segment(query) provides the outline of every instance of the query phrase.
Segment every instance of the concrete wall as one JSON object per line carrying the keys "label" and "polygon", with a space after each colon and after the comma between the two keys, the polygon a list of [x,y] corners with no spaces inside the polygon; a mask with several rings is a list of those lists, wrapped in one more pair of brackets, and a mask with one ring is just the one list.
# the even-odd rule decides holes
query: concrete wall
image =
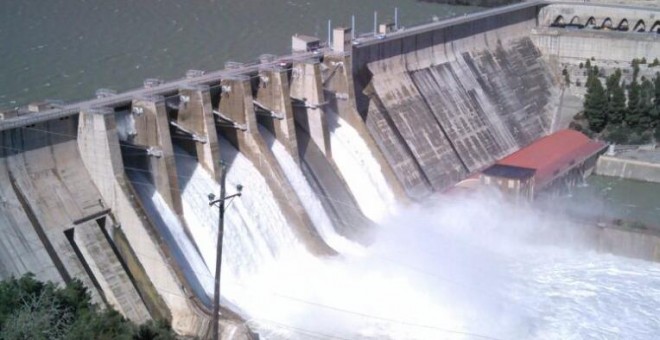
{"label": "concrete wall", "polygon": [[[613,6],[593,4],[587,4],[573,3],[571,4],[553,4],[543,7],[539,13],[539,24],[542,26],[549,26],[553,23],[561,16],[565,24],[571,23],[585,25],[589,20],[593,18],[595,25],[599,27],[605,23],[615,28],[618,27],[626,19],[629,29],[632,30],[636,27],[644,27],[646,31],[650,31],[653,27],[660,28],[660,9],[648,7],[644,8],[639,8],[620,6]],[[644,26],[638,26],[639,23]]]}
{"label": "concrete wall", "polygon": [[186,97],[188,102],[181,102],[176,113],[174,120],[177,124],[192,134],[190,137],[195,143],[195,153],[200,164],[218,181],[220,177],[219,164],[220,156],[216,130],[213,115],[213,111],[209,86],[189,86],[179,89],[180,97]]}
{"label": "concrete wall", "polygon": [[596,174],[606,176],[623,178],[643,181],[660,183],[660,164],[636,160],[620,158],[613,156],[602,155],[598,160],[595,171]]}
{"label": "concrete wall", "polygon": [[262,115],[258,117],[259,123],[267,127],[268,129],[286,149],[294,160],[299,161],[298,149],[296,138],[294,114],[290,96],[290,86],[287,69],[279,67],[267,67],[260,70],[257,79],[255,99],[264,107],[258,109],[262,110]]}
{"label": "concrete wall", "polygon": [[629,62],[634,58],[646,58],[651,61],[660,55],[660,42],[657,35],[637,33],[611,32],[580,30],[579,31],[551,28],[540,28],[532,33],[532,39],[542,53],[548,57],[557,57],[563,60],[576,60],[583,61],[592,57],[598,60],[621,62]]}
{"label": "concrete wall", "polygon": [[223,79],[222,84],[224,89],[219,102],[219,110],[237,124],[244,126],[245,130],[230,128],[222,128],[223,133],[236,148],[250,160],[265,178],[284,216],[296,235],[312,254],[325,255],[334,253],[330,247],[326,245],[316,230],[296,193],[287,179],[283,171],[272,152],[265,143],[259,132],[253,100],[251,83],[248,77],[238,77],[234,79]]}
{"label": "concrete wall", "polygon": [[329,128],[331,132],[337,126],[338,122],[334,121],[339,117],[351,125],[365,142],[370,150],[372,155],[378,163],[390,187],[400,201],[406,202],[405,189],[396,176],[393,169],[380,151],[376,142],[370,133],[364,121],[357,111],[356,102],[355,88],[351,66],[352,66],[352,56],[341,53],[334,55],[326,55],[323,62],[326,67],[323,77],[324,95],[329,104],[327,108],[328,112]]}
{"label": "concrete wall", "polygon": [[[190,295],[183,288],[182,275],[177,275],[174,265],[168,258],[159,244],[158,238],[131,190],[125,176],[113,112],[101,109],[81,112],[78,130],[78,146],[85,167],[88,171],[106,203],[112,210],[121,225],[121,229],[146,273],[146,286],[152,285],[159,294],[154,297],[166,306],[173,329],[180,334],[204,336],[210,319],[197,306]],[[141,287],[142,291],[150,287]],[[153,305],[158,305],[159,301],[155,301]]]}
{"label": "concrete wall", "polygon": [[130,140],[134,145],[146,147],[153,150],[148,157],[149,171],[153,182],[157,190],[173,211],[179,215],[183,213],[172,143],[170,132],[169,118],[166,110],[164,98],[161,96],[150,96],[133,100],[131,107],[141,113],[137,114],[133,113],[135,124],[136,135]]}
{"label": "concrete wall", "polygon": [[93,276],[103,292],[106,302],[129,319],[139,324],[146,322],[151,318],[147,309],[120,261],[101,227],[96,221],[92,220],[77,226],[73,229],[73,238],[74,246],[81,255],[87,269]]}
{"label": "concrete wall", "polygon": [[76,118],[71,119],[58,120],[37,124],[26,128],[4,131],[2,144],[23,151],[6,157],[6,162],[9,178],[17,199],[13,204],[20,204],[22,209],[32,222],[19,228],[33,228],[64,282],[67,282],[74,278],[80,279],[89,289],[93,302],[103,303],[103,293],[88,274],[66,235],[65,231],[74,227],[76,222],[106,211],[100,196],[81,162],[75,139]]}
{"label": "concrete wall", "polygon": [[422,197],[433,191],[441,191],[503,156],[514,151],[546,133],[558,103],[559,91],[551,76],[550,69],[528,36],[536,24],[536,6],[469,22],[408,35],[379,43],[353,47],[353,71],[358,110],[375,140],[409,195],[413,197]]}
{"label": "concrete wall", "polygon": [[332,156],[326,112],[325,114],[327,102],[324,97],[321,69],[321,65],[318,59],[314,58],[299,62],[293,63],[290,97],[296,100],[293,107],[296,123],[300,125],[311,137],[321,151],[328,157]]}

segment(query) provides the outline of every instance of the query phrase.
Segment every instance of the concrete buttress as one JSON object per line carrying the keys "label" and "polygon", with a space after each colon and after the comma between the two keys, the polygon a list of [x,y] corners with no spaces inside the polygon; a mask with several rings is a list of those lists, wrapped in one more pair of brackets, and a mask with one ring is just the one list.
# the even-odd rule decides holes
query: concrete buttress
{"label": "concrete buttress", "polygon": [[204,169],[206,169],[216,180],[220,180],[219,161],[220,156],[216,129],[214,124],[213,111],[209,86],[205,85],[193,86],[183,87],[179,89],[180,99],[180,103],[177,115],[175,121],[179,126],[193,134],[193,139],[195,143],[197,159]]}
{"label": "concrete buttress", "polygon": [[162,96],[148,96],[132,100],[132,107],[135,123],[136,135],[131,141],[136,145],[148,148],[150,172],[153,178],[154,185],[162,197],[168,204],[178,215],[182,215],[183,211],[182,207],[175,160],[170,133],[169,120],[164,100]]}
{"label": "concrete buttress", "polygon": [[259,109],[263,111],[266,115],[271,114],[271,117],[267,117],[261,116],[259,120],[262,125],[267,126],[277,139],[286,149],[296,162],[299,162],[298,148],[296,139],[294,115],[290,97],[290,88],[288,76],[286,70],[277,66],[271,66],[260,70],[256,99],[260,106]]}
{"label": "concrete buttress", "polygon": [[325,108],[326,103],[323,88],[321,69],[321,63],[316,59],[309,59],[304,61],[294,63],[292,71],[292,80],[290,96],[295,99],[294,106],[295,121],[310,135],[312,140],[327,157],[332,157],[330,140]]}
{"label": "concrete buttress", "polygon": [[[120,225],[120,228],[131,247],[144,274],[142,279],[136,279],[139,290],[152,314],[156,312],[171,321],[172,328],[179,334],[194,336],[204,336],[210,321],[208,317],[195,303],[189,289],[185,289],[185,281],[158,236],[143,210],[124,173],[124,168],[116,128],[115,118],[111,109],[91,109],[80,113],[78,132],[78,146],[84,164],[106,203],[112,210]],[[136,273],[132,272],[133,276],[140,277]]]}
{"label": "concrete buttress", "polygon": [[[250,80],[245,76],[229,79],[222,79],[222,90],[219,106],[220,112],[245,130],[222,128],[223,131],[232,144],[252,162],[264,177],[269,185],[281,210],[297,236],[312,253],[319,255],[328,255],[334,253],[330,247],[326,245],[318,234],[298,197],[285,176],[281,167],[259,133],[255,113]],[[247,183],[245,191],[250,189]]]}

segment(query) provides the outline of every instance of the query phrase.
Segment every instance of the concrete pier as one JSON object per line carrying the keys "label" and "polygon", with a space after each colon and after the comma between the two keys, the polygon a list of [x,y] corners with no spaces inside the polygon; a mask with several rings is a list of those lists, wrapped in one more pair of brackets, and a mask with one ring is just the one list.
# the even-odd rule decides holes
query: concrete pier
{"label": "concrete pier", "polygon": [[92,109],[80,113],[78,132],[78,147],[84,163],[108,207],[111,208],[120,225],[121,232],[130,245],[130,252],[136,256],[139,264],[132,273],[138,282],[138,288],[152,314],[160,315],[170,321],[174,330],[180,334],[195,336],[204,336],[209,328],[209,318],[195,302],[193,297],[184,289],[186,285],[182,274],[176,272],[177,266],[162,247],[154,228],[150,223],[141,207],[126,178],[116,128],[113,109]]}
{"label": "concrete pier", "polygon": [[176,115],[173,120],[178,126],[183,128],[186,132],[193,133],[190,137],[195,143],[196,155],[199,162],[217,181],[220,177],[219,164],[219,149],[216,130],[213,115],[213,111],[209,87],[205,85],[182,87],[179,91],[180,103]]}
{"label": "concrete pier", "polygon": [[256,100],[259,104],[257,108],[263,112],[257,116],[259,123],[268,128],[282,145],[284,146],[294,160],[299,161],[298,149],[296,139],[295,124],[293,110],[290,96],[290,87],[287,70],[279,66],[265,66],[259,72],[258,82],[256,94]]}
{"label": "concrete pier", "polygon": [[295,100],[294,105],[295,120],[311,137],[323,154],[330,158],[332,156],[327,119],[325,112],[327,103],[324,97],[321,69],[321,65],[318,59],[312,58],[303,61],[294,63],[292,71],[291,98]]}
{"label": "concrete pier", "polygon": [[302,204],[287,179],[281,167],[259,133],[252,94],[251,81],[246,77],[237,77],[233,79],[224,79],[221,84],[223,89],[219,104],[219,112],[230,119],[236,127],[225,127],[220,129],[233,145],[251,161],[264,177],[269,185],[281,210],[295,233],[312,253],[319,255],[326,255],[334,253],[323,241],[313,225]]}
{"label": "concrete pier", "polygon": [[136,134],[130,142],[135,145],[146,148],[149,165],[149,170],[154,184],[159,193],[177,215],[182,215],[181,196],[179,190],[177,173],[170,132],[170,126],[163,96],[147,96],[133,100],[131,108],[135,123]]}

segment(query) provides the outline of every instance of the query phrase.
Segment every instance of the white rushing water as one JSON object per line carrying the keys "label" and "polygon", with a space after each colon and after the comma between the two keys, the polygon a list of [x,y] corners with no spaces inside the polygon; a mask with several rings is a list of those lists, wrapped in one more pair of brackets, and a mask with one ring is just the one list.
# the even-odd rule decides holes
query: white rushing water
{"label": "white rushing water", "polygon": [[[327,258],[314,258],[295,240],[263,178],[249,161],[238,154],[230,167],[228,179],[230,187],[240,183],[245,186],[244,196],[233,202],[226,215],[222,286],[223,300],[237,309],[264,339],[300,339],[323,338],[359,339],[655,339],[660,331],[660,319],[656,312],[660,305],[660,265],[593,252],[585,238],[566,221],[554,216],[542,216],[526,207],[512,206],[492,193],[468,197],[453,197],[409,208],[390,217],[379,231],[373,244],[360,253]],[[206,194],[219,190],[217,184],[193,161],[178,156],[179,169],[186,166],[191,175],[183,190],[185,217],[208,268],[214,265],[217,210],[208,208]],[[222,140],[221,148],[224,153],[230,146]]]}
{"label": "white rushing water", "polygon": [[[259,269],[274,262],[284,249],[301,249],[285,220],[265,180],[251,162],[238,152],[228,166],[227,180],[228,194],[232,194],[238,184],[244,185],[244,189],[240,198],[233,199],[226,210],[223,249],[223,276],[223,284],[225,278],[229,279],[240,280]],[[218,210],[208,206],[208,193],[219,194],[219,186],[207,172],[192,157],[177,157],[177,165],[180,173],[191,173],[190,177],[185,184],[182,191],[184,218],[191,227],[191,233],[208,267],[215,268]],[[224,153],[234,148],[224,140],[221,140],[221,149]],[[177,154],[185,153],[180,149],[176,149]]]}
{"label": "white rushing water", "polygon": [[129,111],[121,111],[116,113],[116,126],[118,137],[120,141],[128,141],[132,137],[136,135],[137,133],[135,126],[135,120],[133,114]]}
{"label": "white rushing water", "polygon": [[127,170],[127,173],[135,190],[141,198],[144,207],[151,220],[164,238],[169,248],[179,264],[189,282],[191,282],[196,293],[203,297],[204,294],[211,297],[213,293],[213,286],[214,282],[212,273],[207,266],[192,242],[185,232],[184,227],[178,217],[171,209],[159,193],[154,188],[145,174],[137,170]]}
{"label": "white rushing water", "polygon": [[331,220],[317,195],[307,181],[299,166],[294,160],[281,143],[266,129],[260,126],[260,133],[269,145],[276,159],[282,168],[288,181],[292,186],[315,227],[326,243],[336,250],[343,253],[362,251],[362,247],[355,243],[336,233],[335,229]]}
{"label": "white rushing water", "polygon": [[[396,200],[393,192],[386,180],[378,163],[371,153],[367,145],[355,130],[341,118],[336,116],[337,125],[331,128],[331,142],[332,154],[340,171],[362,211],[370,219],[377,222],[381,221],[387,216],[395,212]],[[334,113],[327,113],[333,116]],[[329,120],[335,121],[335,118]]]}

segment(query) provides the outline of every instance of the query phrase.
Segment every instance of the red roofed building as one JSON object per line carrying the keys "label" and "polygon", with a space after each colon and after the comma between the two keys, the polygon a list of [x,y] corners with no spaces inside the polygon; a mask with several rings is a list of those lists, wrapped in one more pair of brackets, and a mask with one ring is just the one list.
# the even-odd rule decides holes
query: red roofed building
{"label": "red roofed building", "polygon": [[580,132],[572,130],[562,130],[537,140],[528,146],[506,157],[482,172],[481,183],[497,186],[504,191],[532,199],[539,191],[549,189],[557,184],[562,186],[571,185],[578,179],[589,173],[593,168],[598,157],[607,147],[605,143],[592,140]]}

